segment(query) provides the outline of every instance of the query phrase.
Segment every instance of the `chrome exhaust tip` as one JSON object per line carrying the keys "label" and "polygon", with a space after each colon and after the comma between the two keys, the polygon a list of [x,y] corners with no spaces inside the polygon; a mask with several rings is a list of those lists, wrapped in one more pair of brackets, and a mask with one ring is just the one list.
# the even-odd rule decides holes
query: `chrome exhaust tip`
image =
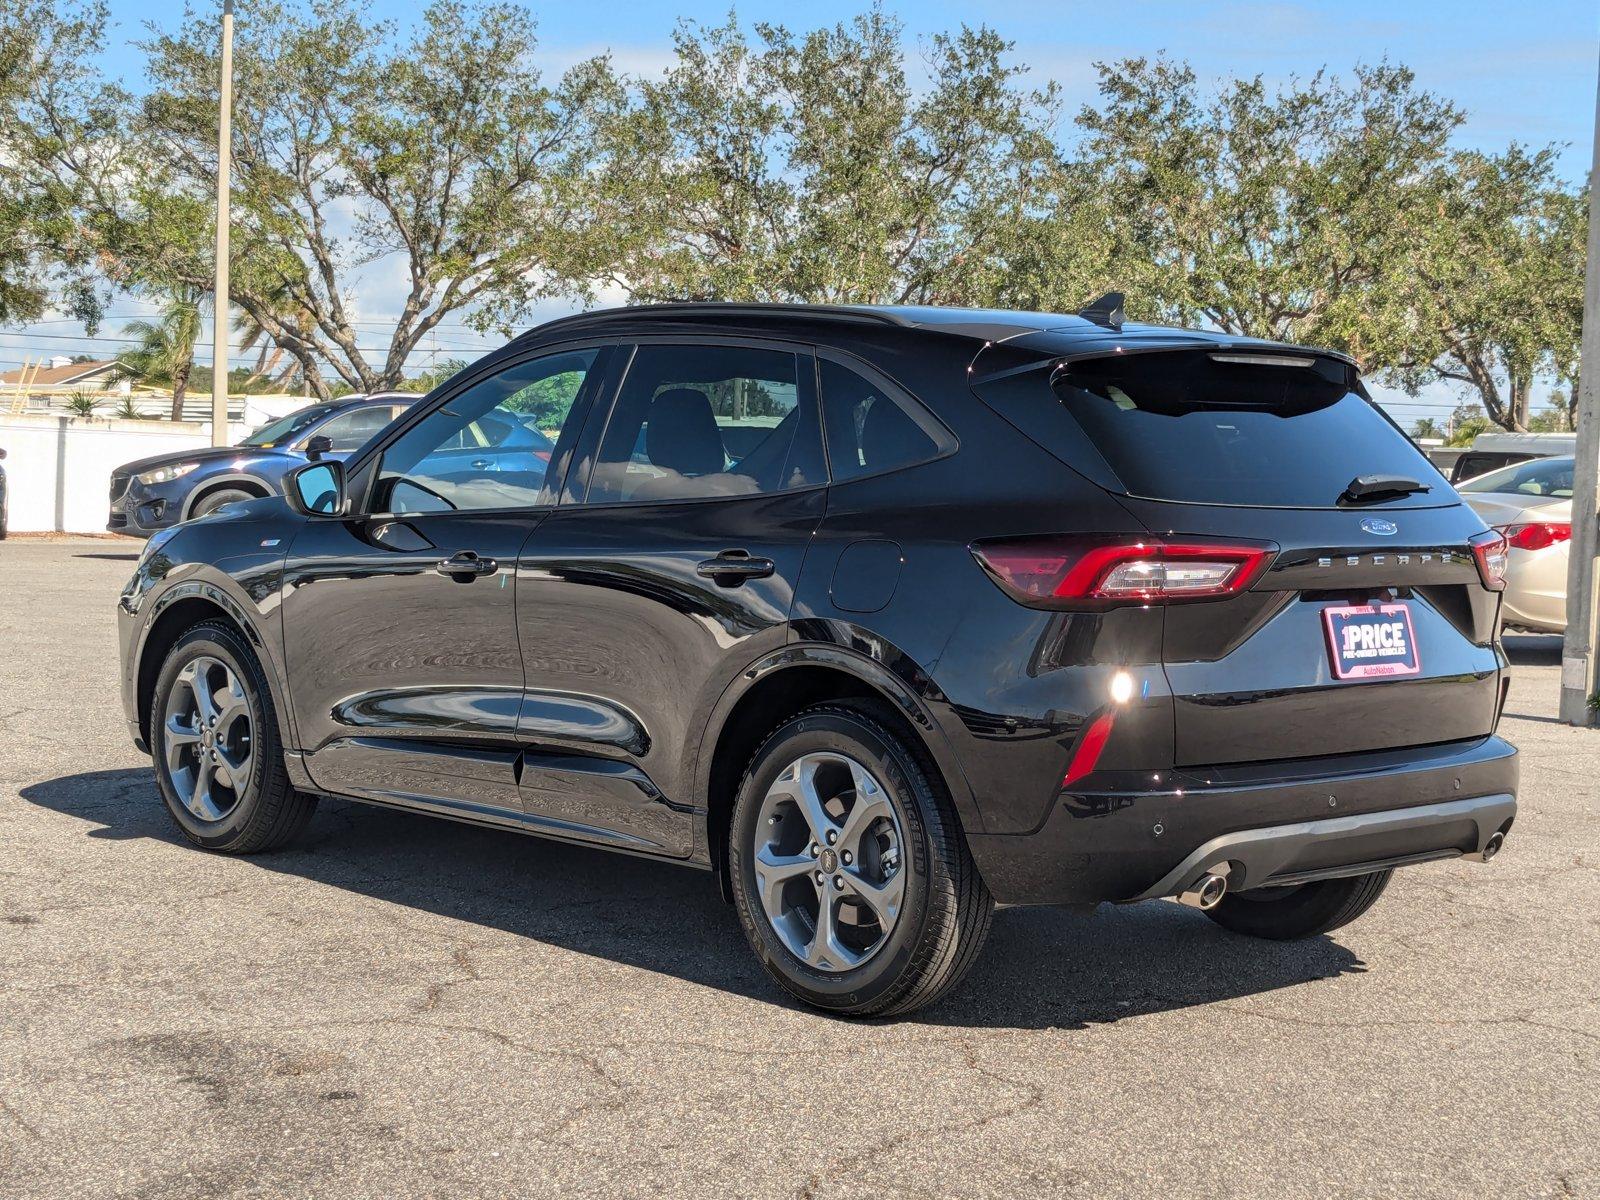
{"label": "chrome exhaust tip", "polygon": [[1224,898],[1228,886],[1226,876],[1218,873],[1208,873],[1200,878],[1191,888],[1178,894],[1177,898],[1180,903],[1204,910],[1215,908]]}
{"label": "chrome exhaust tip", "polygon": [[1502,848],[1505,840],[1505,833],[1497,831],[1486,842],[1481,853],[1482,861],[1487,862],[1494,858]]}

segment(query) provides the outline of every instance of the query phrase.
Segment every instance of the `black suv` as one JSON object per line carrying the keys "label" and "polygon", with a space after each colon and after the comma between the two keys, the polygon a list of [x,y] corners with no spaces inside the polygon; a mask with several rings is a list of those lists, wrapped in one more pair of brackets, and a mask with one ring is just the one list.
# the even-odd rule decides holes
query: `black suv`
{"label": "black suv", "polygon": [[[1516,750],[1495,734],[1508,680],[1497,632],[1505,548],[1367,395],[1350,360],[1324,351],[1123,322],[1113,300],[1074,316],[942,309],[676,305],[592,313],[540,326],[456,376],[346,462],[315,462],[290,475],[286,497],[247,502],[154,536],[120,600],[124,704],[134,738],[152,752],[165,805],[193,843],[237,854],[279,846],[302,828],[323,793],[682,862],[714,873],[771,975],[806,1003],[853,1014],[904,1012],[944,994],[975,961],[994,903],[1073,904],[1179,897],[1232,931],[1276,939],[1317,935],[1354,919],[1377,899],[1395,866],[1498,851],[1515,815]],[[514,469],[485,469],[458,452],[463,429],[497,417],[539,428],[555,449]]]}

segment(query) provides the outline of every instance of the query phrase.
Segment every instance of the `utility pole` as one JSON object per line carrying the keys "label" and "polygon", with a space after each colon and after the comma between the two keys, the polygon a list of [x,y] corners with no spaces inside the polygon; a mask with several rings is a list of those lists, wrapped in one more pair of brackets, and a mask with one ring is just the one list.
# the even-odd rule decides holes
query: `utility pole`
{"label": "utility pole", "polygon": [[224,0],[221,41],[216,240],[213,318],[212,445],[225,447],[230,441],[228,427],[229,311],[229,241],[231,154],[233,0]]}
{"label": "utility pole", "polygon": [[1596,557],[1600,550],[1600,434],[1600,91],[1597,87],[1594,153],[1589,181],[1589,219],[1576,429],[1576,445],[1572,503],[1572,529],[1567,586],[1567,625],[1563,649],[1559,717],[1564,724],[1593,725],[1595,715],[1587,705],[1596,688],[1597,615]]}

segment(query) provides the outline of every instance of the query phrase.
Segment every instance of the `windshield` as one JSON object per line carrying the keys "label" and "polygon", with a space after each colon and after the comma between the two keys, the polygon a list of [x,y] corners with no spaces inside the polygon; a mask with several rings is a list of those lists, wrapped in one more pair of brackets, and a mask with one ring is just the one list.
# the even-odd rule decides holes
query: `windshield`
{"label": "windshield", "polygon": [[1456,485],[1459,491],[1465,493],[1507,493],[1570,499],[1573,490],[1574,458],[1542,458],[1514,464]]}
{"label": "windshield", "polygon": [[1233,360],[1208,353],[1168,352],[1099,358],[1074,365],[1055,382],[1055,393],[1132,496],[1179,502],[1276,507],[1335,507],[1356,476],[1387,475],[1416,483],[1414,492],[1386,498],[1385,504],[1411,505],[1442,502],[1448,493],[1438,472],[1404,435],[1353,387],[1349,371],[1333,360],[1282,365]]}
{"label": "windshield", "polygon": [[335,404],[319,404],[300,409],[256,429],[239,444],[243,446],[270,448],[293,440],[302,432],[335,411],[339,406]]}

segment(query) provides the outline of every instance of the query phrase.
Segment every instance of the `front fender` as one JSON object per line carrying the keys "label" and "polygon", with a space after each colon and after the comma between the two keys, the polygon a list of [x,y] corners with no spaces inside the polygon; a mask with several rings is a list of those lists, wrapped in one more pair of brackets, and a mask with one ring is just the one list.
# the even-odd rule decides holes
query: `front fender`
{"label": "front fender", "polygon": [[283,746],[289,750],[299,745],[284,670],[279,606],[283,553],[275,546],[214,562],[176,560],[169,552],[170,543],[142,559],[119,602],[119,639],[122,644],[124,705],[131,726],[142,736],[140,681],[144,678],[154,630],[162,630],[155,652],[164,653],[168,641],[163,620],[180,605],[197,601],[223,614],[241,629],[260,660],[271,692]]}

